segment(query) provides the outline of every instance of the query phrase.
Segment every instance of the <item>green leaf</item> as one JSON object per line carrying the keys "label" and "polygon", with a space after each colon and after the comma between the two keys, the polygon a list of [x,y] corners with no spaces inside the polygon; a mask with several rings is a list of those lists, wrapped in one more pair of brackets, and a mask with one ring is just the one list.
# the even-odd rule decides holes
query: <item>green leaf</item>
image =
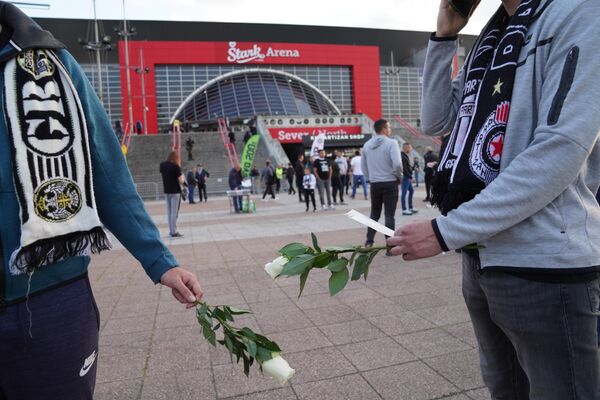
{"label": "green leaf", "polygon": [[229,335],[227,334],[225,334],[224,339],[225,344],[229,352],[232,353],[234,352],[233,348],[233,344],[231,339]]}
{"label": "green leaf", "polygon": [[317,238],[314,233],[311,232],[311,237],[313,246],[315,250],[319,253],[321,253],[321,250],[318,244]]}
{"label": "green leaf", "polygon": [[273,358],[272,353],[271,351],[261,346],[258,346],[257,351],[256,357],[255,358],[260,364]]}
{"label": "green leaf", "polygon": [[298,295],[298,299],[300,297],[303,291],[310,271],[310,269],[307,269],[301,274],[300,279],[300,290]]}
{"label": "green leaf", "polygon": [[257,346],[256,342],[252,341],[253,340],[248,340],[246,343],[246,348],[249,354],[254,358],[256,357],[257,351]]}
{"label": "green leaf", "polygon": [[367,268],[367,264],[368,262],[369,256],[365,254],[360,254],[357,258],[355,262],[351,280],[354,281],[358,280],[365,272]]}
{"label": "green leaf", "polygon": [[348,268],[344,268],[337,272],[333,272],[329,280],[329,289],[331,296],[333,296],[343,289],[346,285],[349,279],[349,275]]}
{"label": "green leaf", "polygon": [[215,332],[211,329],[202,328],[202,332],[206,340],[215,347],[216,347],[216,336]]}
{"label": "green leaf", "polygon": [[250,367],[251,363],[249,358],[244,354],[243,357],[244,369],[244,373],[247,377],[249,375]]}
{"label": "green leaf", "polygon": [[329,246],[324,248],[324,251],[335,253],[348,252],[353,251],[356,249],[355,246]]}
{"label": "green leaf", "polygon": [[266,337],[259,334],[256,334],[257,339],[255,341],[262,347],[272,352],[281,352],[281,350],[279,346],[275,342],[271,341],[267,338]]}
{"label": "green leaf", "polygon": [[281,275],[287,276],[300,275],[306,270],[312,266],[315,258],[315,256],[310,254],[302,254],[290,260],[284,267],[281,273]]}
{"label": "green leaf", "polygon": [[288,258],[292,258],[300,255],[305,254],[309,251],[308,247],[301,243],[290,243],[279,250],[279,253],[284,256]]}
{"label": "green leaf", "polygon": [[372,252],[369,256],[368,261],[367,261],[364,273],[364,280],[366,281],[368,276],[369,270],[369,268],[372,262],[380,250],[379,250]]}
{"label": "green leaf", "polygon": [[246,327],[243,327],[239,332],[244,336],[252,340],[257,340],[257,336],[255,332],[253,332],[250,328]]}
{"label": "green leaf", "polygon": [[231,313],[229,314],[235,315],[252,314],[252,312],[248,310],[238,308],[229,306],[226,306],[228,307],[224,307]]}
{"label": "green leaf", "polygon": [[340,259],[335,260],[330,263],[327,268],[332,272],[338,272],[347,267],[348,263],[348,259],[344,258],[340,258]]}
{"label": "green leaf", "polygon": [[327,266],[335,257],[335,255],[331,253],[324,252],[316,255],[315,258],[313,265],[314,268],[322,268]]}

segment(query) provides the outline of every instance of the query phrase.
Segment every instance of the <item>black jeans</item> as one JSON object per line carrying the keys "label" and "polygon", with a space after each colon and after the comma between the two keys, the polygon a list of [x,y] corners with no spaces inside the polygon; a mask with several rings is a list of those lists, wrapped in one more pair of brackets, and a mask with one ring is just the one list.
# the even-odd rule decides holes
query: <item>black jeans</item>
{"label": "black jeans", "polygon": [[314,210],[316,210],[316,204],[314,192],[314,189],[304,189],[304,193],[306,205],[306,211],[310,210],[309,209],[309,201],[312,201],[313,209]]}
{"label": "black jeans", "polygon": [[424,177],[426,192],[426,198],[427,200],[431,199],[431,188],[432,182],[434,175],[434,170],[432,169],[425,169],[425,177]]}
{"label": "black jeans", "polygon": [[339,193],[340,202],[343,203],[344,201],[343,197],[344,191],[344,190],[341,178],[338,176],[336,177],[332,177],[332,183],[331,181],[332,189],[332,194],[334,203],[336,203],[337,194]]}
{"label": "black jeans", "polygon": [[199,199],[200,202],[204,201],[203,200],[203,198],[205,202],[207,201],[206,186],[206,184],[198,183]]}
{"label": "black jeans", "polygon": [[263,193],[262,200],[263,198],[264,200],[268,193],[269,194],[271,195],[273,199],[275,199],[275,195],[273,191],[273,183],[266,183],[264,192]]}
{"label": "black jeans", "polygon": [[297,193],[296,192],[293,186],[293,178],[289,178],[287,179],[289,187],[288,192],[289,195],[293,194]]}
{"label": "black jeans", "polygon": [[[398,183],[394,181],[395,182],[383,182],[371,183],[371,211],[370,218],[376,221],[378,221],[381,215],[382,207],[384,207],[385,222],[385,226],[393,230],[395,229],[395,214],[399,195],[398,188]],[[368,227],[366,243],[374,243],[375,232],[376,231]]]}
{"label": "black jeans", "polygon": [[303,192],[304,190],[302,184],[303,186],[303,175],[299,176],[297,174],[296,179],[296,185],[298,190],[299,200],[299,201],[303,201]]}

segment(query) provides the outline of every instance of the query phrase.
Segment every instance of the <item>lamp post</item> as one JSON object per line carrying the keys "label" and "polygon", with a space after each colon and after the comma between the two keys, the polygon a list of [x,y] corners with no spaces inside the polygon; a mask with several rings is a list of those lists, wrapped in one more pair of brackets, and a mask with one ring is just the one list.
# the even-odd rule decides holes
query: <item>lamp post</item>
{"label": "lamp post", "polygon": [[128,113],[129,115],[129,125],[132,132],[134,128],[133,121],[133,111],[131,91],[131,82],[130,71],[129,56],[128,39],[130,36],[134,36],[138,33],[134,27],[128,27],[125,10],[125,0],[123,0],[123,29],[121,30],[115,27],[115,32],[124,39],[125,57],[125,68],[127,88]]}
{"label": "lamp post", "polygon": [[145,83],[145,75],[150,72],[150,67],[144,67],[143,49],[140,47],[140,67],[134,68],[134,72],[141,75],[142,100],[143,106],[143,117],[144,133],[146,136],[148,132],[147,129],[147,108],[146,104]]}
{"label": "lamp post", "polygon": [[96,1],[93,0],[94,24],[94,40],[83,40],[82,38],[78,38],[78,42],[87,50],[95,53],[96,65],[97,69],[98,95],[101,101],[103,101],[103,86],[101,62],[101,53],[113,49],[110,43],[111,39],[110,36],[104,35],[100,39],[100,30],[96,12]]}

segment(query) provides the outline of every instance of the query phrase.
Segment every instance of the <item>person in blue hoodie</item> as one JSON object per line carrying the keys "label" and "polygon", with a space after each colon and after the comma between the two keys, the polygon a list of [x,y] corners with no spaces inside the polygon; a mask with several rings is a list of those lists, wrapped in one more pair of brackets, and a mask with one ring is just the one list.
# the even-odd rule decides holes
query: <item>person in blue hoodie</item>
{"label": "person in blue hoodie", "polygon": [[109,120],[97,96],[80,67],[62,44],[13,5],[0,1],[0,145],[0,399],[92,400],[94,391],[98,353],[99,317],[87,274],[91,254],[110,249],[110,241],[104,229],[109,230],[140,263],[151,280],[171,288],[174,297],[191,309],[202,296],[202,290],[195,275],[183,269],[165,245],[137,193]]}

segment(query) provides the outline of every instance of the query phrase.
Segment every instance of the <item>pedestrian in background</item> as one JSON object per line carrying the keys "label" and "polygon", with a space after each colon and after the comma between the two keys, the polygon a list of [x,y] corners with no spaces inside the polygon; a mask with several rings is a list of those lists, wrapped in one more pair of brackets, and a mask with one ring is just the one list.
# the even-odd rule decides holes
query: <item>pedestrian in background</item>
{"label": "pedestrian in background", "polygon": [[[342,150],[336,150],[334,153],[335,157],[334,162],[338,165],[339,171],[340,183],[343,191],[347,194],[347,183],[348,165],[348,161],[344,154]],[[343,202],[343,198],[341,201]]]}
{"label": "pedestrian in background", "polygon": [[[402,162],[398,142],[390,137],[392,132],[389,122],[381,118],[374,123],[375,135],[364,144],[361,162],[364,178],[370,183],[371,191],[371,209],[370,218],[376,221],[380,219],[382,208],[384,208],[385,226],[395,231],[395,215],[398,199],[398,185],[402,175]],[[369,247],[373,245],[376,231],[368,227],[365,245]]]}
{"label": "pedestrian in background", "polygon": [[267,201],[266,198],[267,194],[271,195],[272,199],[276,199],[275,192],[274,194],[273,188],[275,181],[275,172],[271,164],[271,160],[267,160],[265,168],[261,171],[261,181],[264,183],[265,187],[262,198],[263,201]]}
{"label": "pedestrian in background", "polygon": [[193,156],[193,149],[195,142],[192,138],[191,136],[188,136],[185,142],[185,146],[188,156],[188,161],[190,161],[194,159]]}
{"label": "pedestrian in background", "polygon": [[[403,145],[402,154],[402,170],[403,174],[401,188],[401,197],[402,215],[409,216],[418,213],[418,210],[413,208],[413,201],[414,189],[412,184],[413,176],[413,171],[409,156],[412,151],[412,145],[406,141]],[[408,203],[407,200],[407,194],[408,196]]]}
{"label": "pedestrian in background", "polygon": [[288,191],[288,195],[295,195],[296,193],[293,183],[295,175],[295,170],[291,163],[288,163],[288,167],[285,172],[286,178],[288,182],[289,187]]}
{"label": "pedestrian in background", "polygon": [[181,188],[184,183],[184,178],[181,170],[180,163],[181,163],[179,153],[175,151],[171,151],[165,161],[160,164],[160,171],[162,178],[164,192],[166,196],[167,210],[167,215],[169,230],[169,235],[172,237],[182,237],[183,235],[177,231],[176,223],[181,201]]}
{"label": "pedestrian in background", "polygon": [[351,198],[353,199],[355,198],[358,184],[362,184],[364,199],[367,200],[368,198],[367,183],[363,175],[362,167],[361,154],[359,150],[356,150],[354,156],[351,161],[351,165],[353,181],[352,192]]}
{"label": "pedestrian in background", "polygon": [[283,177],[284,169],[282,165],[280,163],[275,169],[275,179],[276,193],[279,193],[281,188],[281,182]]}
{"label": "pedestrian in background", "polygon": [[[323,210],[332,209],[334,208],[331,200],[331,183],[332,169],[329,160],[325,156],[325,151],[320,149],[318,158],[315,159],[313,165],[313,171],[317,181],[317,188],[319,192],[320,203]],[[327,204],[325,204],[324,191],[326,196]]]}
{"label": "pedestrian in background", "polygon": [[345,205],[343,196],[344,194],[344,188],[343,188],[339,164],[334,161],[331,164],[332,171],[331,180],[332,191],[333,203],[334,205],[338,205],[337,198],[339,192],[340,205]]}
{"label": "pedestrian in background", "polygon": [[204,198],[204,202],[207,202],[207,180],[210,176],[209,172],[204,168],[202,164],[197,164],[197,173],[196,178],[198,186],[199,195],[200,203]]}
{"label": "pedestrian in background", "polygon": [[[230,170],[228,178],[228,182],[230,190],[235,191],[242,189],[242,182],[241,167],[239,163],[236,163]],[[242,212],[242,195],[232,195],[231,200],[233,204],[236,215]]]}
{"label": "pedestrian in background", "polygon": [[303,200],[303,188],[304,164],[304,154],[299,154],[297,158],[297,160],[294,167],[296,176],[296,185],[298,190],[299,200],[301,203]]}
{"label": "pedestrian in background", "polygon": [[417,187],[419,186],[419,182],[420,170],[421,170],[418,158],[414,156],[413,161],[413,165],[412,165],[414,177],[415,187]]}
{"label": "pedestrian in background", "polygon": [[438,162],[438,157],[429,146],[425,148],[426,151],[424,155],[424,179],[426,192],[426,196],[422,201],[431,201],[431,192],[432,184]]}
{"label": "pedestrian in background", "polygon": [[194,167],[189,171],[187,172],[186,177],[186,181],[188,188],[188,202],[191,204],[195,204],[194,196],[194,192],[197,184],[198,182],[196,178],[197,174],[197,169],[198,168]]}
{"label": "pedestrian in background", "polygon": [[252,183],[251,189],[251,193],[254,194],[258,193],[260,189],[259,188],[258,186],[260,181],[260,173],[256,165],[253,165],[253,167],[251,170],[251,185]]}
{"label": "pedestrian in background", "polygon": [[304,197],[306,205],[306,212],[310,211],[309,210],[309,201],[311,201],[313,206],[313,212],[317,211],[316,210],[316,205],[315,196],[314,192],[317,185],[317,181],[315,176],[312,172],[310,168],[305,168],[304,173],[303,181],[303,185]]}

